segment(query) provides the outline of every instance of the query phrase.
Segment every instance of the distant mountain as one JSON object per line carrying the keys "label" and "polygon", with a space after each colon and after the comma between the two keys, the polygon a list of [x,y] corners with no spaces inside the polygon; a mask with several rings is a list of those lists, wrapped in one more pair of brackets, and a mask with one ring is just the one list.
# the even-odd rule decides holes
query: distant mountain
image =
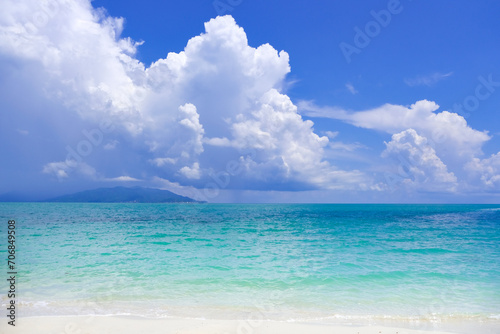
{"label": "distant mountain", "polygon": [[113,188],[102,188],[84,191],[72,194],[61,196],[46,200],[43,202],[81,202],[104,203],[178,203],[182,202],[199,203],[199,202],[189,197],[181,196],[166,190],[155,189],[151,188],[133,187],[131,188],[118,186]]}

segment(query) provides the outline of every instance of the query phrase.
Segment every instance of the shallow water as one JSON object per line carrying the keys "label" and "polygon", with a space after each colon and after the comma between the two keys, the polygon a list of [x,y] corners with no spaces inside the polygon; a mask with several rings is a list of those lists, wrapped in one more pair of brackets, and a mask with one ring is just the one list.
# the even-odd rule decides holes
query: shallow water
{"label": "shallow water", "polygon": [[[286,205],[146,204],[0,203],[1,239],[6,240],[8,219],[16,219],[16,259],[18,299],[20,316],[45,315],[130,314],[156,318],[176,316],[214,318],[243,318],[257,315],[262,318],[287,321],[310,320],[351,323],[405,322],[436,326],[443,322],[468,321],[487,323],[500,321],[500,206],[488,205]],[[0,257],[7,258],[6,242],[2,242]],[[2,278],[1,291],[7,291],[7,282]],[[6,294],[2,294],[2,310],[7,302]]]}

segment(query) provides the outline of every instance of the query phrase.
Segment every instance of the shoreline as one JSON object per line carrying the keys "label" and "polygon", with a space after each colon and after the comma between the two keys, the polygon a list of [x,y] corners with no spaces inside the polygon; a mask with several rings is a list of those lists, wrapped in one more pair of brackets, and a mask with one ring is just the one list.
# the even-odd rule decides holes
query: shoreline
{"label": "shoreline", "polygon": [[[301,333],[322,334],[361,334],[365,333],[384,334],[390,333],[423,334],[429,333],[454,334],[493,334],[500,333],[500,317],[461,317],[455,314],[447,317],[429,317],[425,318],[411,317],[371,316],[333,315],[325,317],[310,315],[302,318],[286,317],[276,318],[276,314],[271,315],[260,308],[247,312],[213,314],[206,309],[186,310],[175,308],[170,309],[170,315],[156,313],[152,314],[143,309],[126,310],[121,306],[122,312],[116,312],[116,307],[102,306],[98,309],[87,309],[88,313],[81,309],[75,313],[45,313],[33,314],[22,306],[16,316],[15,327],[8,325],[8,316],[0,325],[0,333],[33,334],[106,334],[159,333],[214,334],[266,334],[283,333],[297,334]],[[8,306],[2,303],[2,308]]]}
{"label": "shoreline", "polygon": [[[453,331],[414,329],[396,326],[372,325],[343,325],[320,322],[292,322],[256,319],[234,320],[200,319],[184,318],[154,319],[137,316],[114,316],[51,316],[21,317],[16,320],[16,327],[8,325],[4,320],[0,325],[0,332],[7,334],[13,333],[20,334],[38,334],[57,333],[74,334],[78,333],[85,334],[134,334],[138,333],[161,334],[282,334],[333,334],[426,334],[430,333],[447,334],[468,333],[460,331]],[[484,331],[480,333],[490,333]]]}

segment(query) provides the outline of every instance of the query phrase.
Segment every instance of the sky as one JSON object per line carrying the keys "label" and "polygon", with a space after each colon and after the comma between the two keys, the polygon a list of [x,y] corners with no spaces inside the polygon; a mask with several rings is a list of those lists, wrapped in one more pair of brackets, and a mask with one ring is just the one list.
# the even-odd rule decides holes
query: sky
{"label": "sky", "polygon": [[99,0],[0,0],[0,199],[38,200],[69,193],[102,187],[139,186],[165,189],[206,202],[255,203],[500,203],[500,2],[492,0],[475,1],[455,0],[425,1],[419,0],[349,1],[247,0],[121,1]]}

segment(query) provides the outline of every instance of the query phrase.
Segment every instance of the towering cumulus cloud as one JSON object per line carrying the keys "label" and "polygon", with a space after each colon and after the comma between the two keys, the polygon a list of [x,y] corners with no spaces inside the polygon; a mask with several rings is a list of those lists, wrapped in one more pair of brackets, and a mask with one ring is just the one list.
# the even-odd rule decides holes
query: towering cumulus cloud
{"label": "towering cumulus cloud", "polygon": [[[57,133],[62,142],[44,147],[47,156],[36,159],[40,170],[48,177],[65,181],[77,178],[98,181],[115,180],[162,179],[179,184],[202,187],[216,175],[226,171],[228,163],[236,164],[238,172],[231,175],[232,181],[224,183],[224,187],[244,187],[251,184],[254,189],[349,189],[368,186],[368,180],[361,172],[340,170],[324,159],[324,151],[329,139],[315,134],[312,121],[302,119],[289,97],[280,92],[290,68],[288,54],[265,44],[256,48],[249,46],[246,34],[231,16],[218,17],[205,23],[205,33],[190,39],[183,52],[171,53],[147,67],[136,59],[136,49],[141,44],[121,36],[124,19],[109,17],[103,9],[94,9],[88,0],[71,1],[63,0],[44,1],[27,0],[23,1],[5,1],[0,16],[0,43],[1,71],[9,77],[2,82],[30,87],[24,92],[39,103],[20,103],[9,112],[18,114],[12,119],[16,128],[25,129],[24,120],[35,117],[44,117],[47,121],[36,126],[43,137],[43,131]],[[95,132],[104,120],[112,131]],[[113,157],[114,166],[110,167],[108,157]],[[85,137],[82,133],[94,135]]]}

